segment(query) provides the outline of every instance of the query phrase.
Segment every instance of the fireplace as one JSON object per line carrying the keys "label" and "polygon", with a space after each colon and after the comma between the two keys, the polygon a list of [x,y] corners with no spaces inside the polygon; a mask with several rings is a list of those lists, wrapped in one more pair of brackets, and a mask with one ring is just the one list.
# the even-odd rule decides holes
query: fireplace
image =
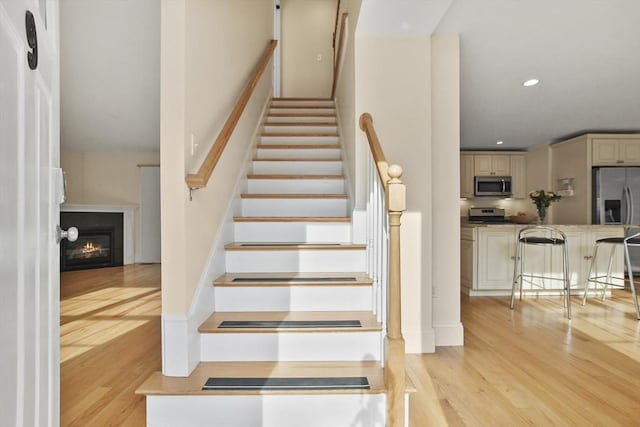
{"label": "fireplace", "polygon": [[60,270],[64,271],[95,268],[119,266],[123,265],[123,215],[119,213],[85,212],[61,212],[61,228],[66,229],[71,226],[77,226],[79,233],[79,237],[74,243],[65,239],[61,242],[60,257]]}

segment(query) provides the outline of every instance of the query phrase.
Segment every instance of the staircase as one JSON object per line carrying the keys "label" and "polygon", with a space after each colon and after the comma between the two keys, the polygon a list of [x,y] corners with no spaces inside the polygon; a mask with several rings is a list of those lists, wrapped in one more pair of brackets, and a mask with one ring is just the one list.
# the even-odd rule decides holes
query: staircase
{"label": "staircase", "polygon": [[147,395],[147,426],[282,427],[330,427],[351,426],[374,427],[386,425],[386,391],[382,366],[384,335],[374,284],[367,274],[367,249],[365,245],[352,243],[349,201],[347,196],[334,105],[330,100],[280,98],[272,101],[240,201],[240,215],[234,218],[234,242],[225,246],[226,273],[214,281],[214,312],[200,327],[200,364],[188,378],[165,377],[156,372],[137,392]]}

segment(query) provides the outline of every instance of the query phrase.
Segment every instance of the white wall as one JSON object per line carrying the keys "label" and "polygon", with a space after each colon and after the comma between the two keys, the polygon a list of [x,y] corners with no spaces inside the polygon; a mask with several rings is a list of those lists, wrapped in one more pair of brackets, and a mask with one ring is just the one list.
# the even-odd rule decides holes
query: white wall
{"label": "white wall", "polygon": [[282,20],[282,97],[322,97],[326,98],[330,96],[333,76],[332,41],[335,22],[336,4],[335,0],[281,0]]}

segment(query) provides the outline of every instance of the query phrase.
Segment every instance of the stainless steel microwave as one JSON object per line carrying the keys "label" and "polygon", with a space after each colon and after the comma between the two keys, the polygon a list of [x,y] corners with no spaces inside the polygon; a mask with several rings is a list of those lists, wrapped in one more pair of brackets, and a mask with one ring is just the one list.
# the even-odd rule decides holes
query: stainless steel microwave
{"label": "stainless steel microwave", "polygon": [[474,176],[474,196],[512,197],[512,176]]}

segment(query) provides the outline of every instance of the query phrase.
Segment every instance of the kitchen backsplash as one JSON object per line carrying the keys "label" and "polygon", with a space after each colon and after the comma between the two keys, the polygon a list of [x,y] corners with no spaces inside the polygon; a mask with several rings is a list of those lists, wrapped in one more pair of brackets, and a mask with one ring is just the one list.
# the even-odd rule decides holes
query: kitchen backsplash
{"label": "kitchen backsplash", "polygon": [[528,199],[506,200],[502,198],[483,197],[477,198],[465,200],[460,200],[460,217],[467,217],[469,208],[474,207],[496,207],[505,209],[505,215],[508,216],[515,215],[520,211],[528,212],[534,214],[536,213],[535,206],[532,201]]}

